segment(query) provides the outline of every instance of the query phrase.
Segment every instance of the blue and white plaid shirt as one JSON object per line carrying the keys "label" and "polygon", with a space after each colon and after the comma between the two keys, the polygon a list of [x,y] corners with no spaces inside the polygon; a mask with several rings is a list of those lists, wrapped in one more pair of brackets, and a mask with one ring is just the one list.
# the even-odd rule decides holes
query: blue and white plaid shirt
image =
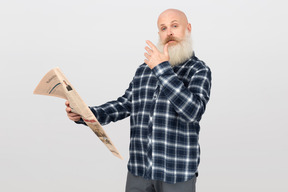
{"label": "blue and white plaid shirt", "polygon": [[198,142],[198,137],[200,128],[199,122],[209,99],[211,83],[211,74],[210,70],[205,64],[193,55],[189,60],[172,68],[168,62],[164,62],[158,65],[151,70],[146,64],[142,64],[137,70],[135,75],[124,95],[115,101],[112,101],[100,106],[90,107],[98,120],[103,125],[117,121],[130,116],[131,131],[130,140],[130,158],[128,164],[128,170],[133,174],[147,179],[160,180],[169,183],[173,183],[186,181],[192,178],[196,174],[199,161],[200,150]]}

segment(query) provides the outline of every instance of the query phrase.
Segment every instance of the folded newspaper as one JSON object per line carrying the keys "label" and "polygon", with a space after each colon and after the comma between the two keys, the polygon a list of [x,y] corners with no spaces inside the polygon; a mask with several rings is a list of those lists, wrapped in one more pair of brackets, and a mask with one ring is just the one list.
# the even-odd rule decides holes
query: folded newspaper
{"label": "folded newspaper", "polygon": [[121,159],[123,159],[118,151],[94,115],[89,108],[81,98],[74,88],[58,67],[56,67],[48,72],[42,79],[36,88],[33,93],[35,94],[51,96],[59,97],[68,100],[72,111],[80,115],[84,121],[93,131],[106,146],[112,153],[112,154]]}

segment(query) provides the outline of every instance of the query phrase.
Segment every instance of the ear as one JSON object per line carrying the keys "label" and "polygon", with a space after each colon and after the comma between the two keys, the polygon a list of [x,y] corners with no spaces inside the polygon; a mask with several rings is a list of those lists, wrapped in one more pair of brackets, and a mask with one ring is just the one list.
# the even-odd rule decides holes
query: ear
{"label": "ear", "polygon": [[192,28],[190,23],[188,23],[187,26],[188,31],[191,32]]}

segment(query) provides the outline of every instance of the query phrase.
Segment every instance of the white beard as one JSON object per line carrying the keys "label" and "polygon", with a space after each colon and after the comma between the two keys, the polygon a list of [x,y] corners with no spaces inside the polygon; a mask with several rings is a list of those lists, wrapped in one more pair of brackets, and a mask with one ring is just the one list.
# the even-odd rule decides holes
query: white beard
{"label": "white beard", "polygon": [[[168,47],[169,57],[170,57],[169,62],[172,67],[180,64],[183,63],[190,58],[193,54],[192,40],[190,32],[187,29],[184,39],[176,44]],[[163,52],[164,45],[159,38],[159,40],[157,46],[160,51]]]}

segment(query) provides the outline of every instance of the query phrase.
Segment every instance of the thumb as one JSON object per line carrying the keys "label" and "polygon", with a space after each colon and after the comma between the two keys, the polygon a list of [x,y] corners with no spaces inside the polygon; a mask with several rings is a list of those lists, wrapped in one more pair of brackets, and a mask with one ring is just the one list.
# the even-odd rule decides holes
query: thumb
{"label": "thumb", "polygon": [[164,52],[164,55],[169,57],[168,47],[168,43],[166,43],[164,47],[163,54]]}

